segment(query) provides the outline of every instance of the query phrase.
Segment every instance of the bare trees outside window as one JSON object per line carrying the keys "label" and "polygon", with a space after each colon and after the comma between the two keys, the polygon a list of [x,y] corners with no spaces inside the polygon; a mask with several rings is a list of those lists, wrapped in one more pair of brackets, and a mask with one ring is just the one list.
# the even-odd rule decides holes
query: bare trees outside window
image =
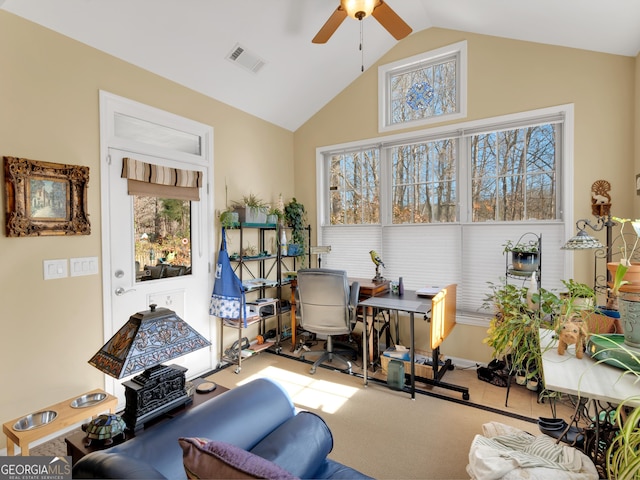
{"label": "bare trees outside window", "polygon": [[330,221],[331,225],[350,224],[371,224],[380,222],[380,180],[379,149],[372,148],[359,151],[332,155],[330,159],[330,202]]}
{"label": "bare trees outside window", "polygon": [[191,201],[147,196],[134,196],[134,218],[136,281],[142,281],[191,274],[192,259],[191,254]]}
{"label": "bare trees outside window", "polygon": [[456,168],[457,160],[456,149],[457,141],[448,139],[436,141],[396,147],[391,150],[392,162],[392,208],[394,224],[411,223],[455,222],[457,198]]}
{"label": "bare trees outside window", "polygon": [[[500,129],[484,133],[430,141],[408,143],[386,148],[374,146],[350,153],[336,153],[329,156],[330,168],[330,225],[381,223],[381,205],[388,207],[392,224],[423,224],[468,222],[550,220],[557,220],[557,148],[560,124],[548,123],[540,125]],[[385,190],[381,188],[385,177],[391,188]],[[381,198],[381,190],[390,192],[387,198]],[[471,219],[462,214],[458,211],[470,212]],[[470,181],[460,181],[470,177]]]}
{"label": "bare trees outside window", "polygon": [[552,124],[542,125],[487,133],[471,137],[472,199],[473,222],[494,221],[519,221],[535,219],[544,220],[556,218],[556,126]]}

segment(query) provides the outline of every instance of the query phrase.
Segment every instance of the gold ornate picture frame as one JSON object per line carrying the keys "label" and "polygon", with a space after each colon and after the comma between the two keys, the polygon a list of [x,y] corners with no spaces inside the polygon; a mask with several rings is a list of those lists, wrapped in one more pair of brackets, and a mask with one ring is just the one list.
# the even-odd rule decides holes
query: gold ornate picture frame
{"label": "gold ornate picture frame", "polygon": [[87,190],[89,179],[89,167],[73,165],[58,164],[4,156],[6,236],[12,237],[56,235],[89,235],[91,231],[87,210]]}

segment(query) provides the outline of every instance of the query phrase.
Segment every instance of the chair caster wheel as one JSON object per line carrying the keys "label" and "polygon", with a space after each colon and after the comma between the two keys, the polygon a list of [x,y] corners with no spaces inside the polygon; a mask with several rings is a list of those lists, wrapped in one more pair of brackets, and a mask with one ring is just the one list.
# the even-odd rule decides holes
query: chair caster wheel
{"label": "chair caster wheel", "polygon": [[310,372],[310,374],[315,374],[316,370],[316,367],[311,367]]}
{"label": "chair caster wheel", "polygon": [[240,367],[236,367],[236,370],[235,368],[234,373],[239,374],[241,370],[241,368]]}
{"label": "chair caster wheel", "polygon": [[470,398],[470,397],[469,393],[463,393],[463,399],[465,400],[469,400]]}

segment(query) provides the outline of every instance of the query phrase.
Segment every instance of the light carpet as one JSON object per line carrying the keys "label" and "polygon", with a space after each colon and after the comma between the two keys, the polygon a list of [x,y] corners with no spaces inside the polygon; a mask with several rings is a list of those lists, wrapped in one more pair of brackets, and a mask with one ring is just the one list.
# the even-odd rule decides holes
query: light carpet
{"label": "light carpet", "polygon": [[280,382],[289,393],[298,408],[315,412],[325,419],[334,436],[334,448],[329,457],[379,479],[469,479],[465,469],[468,462],[468,451],[475,435],[482,432],[482,424],[495,421],[538,434],[535,424],[496,413],[424,395],[417,395],[413,401],[408,393],[392,390],[383,385],[371,383],[365,388],[361,378],[318,367],[316,375],[309,375],[309,364],[264,352],[243,362],[241,373],[236,374],[233,367],[212,374],[207,378],[230,389],[256,378],[267,377]]}

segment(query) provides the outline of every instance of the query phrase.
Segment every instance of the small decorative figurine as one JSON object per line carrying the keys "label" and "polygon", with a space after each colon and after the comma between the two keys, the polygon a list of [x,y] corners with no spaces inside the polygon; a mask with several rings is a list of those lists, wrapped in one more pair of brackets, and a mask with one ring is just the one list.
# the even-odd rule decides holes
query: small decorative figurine
{"label": "small decorative figurine", "polygon": [[371,259],[375,265],[376,267],[376,274],[372,281],[377,283],[382,282],[384,281],[384,277],[381,275],[379,270],[380,266],[385,267],[384,263],[381,258],[375,250],[372,250],[368,253],[370,253]]}
{"label": "small decorative figurine", "polygon": [[576,358],[581,359],[584,353],[586,345],[586,341],[588,334],[584,321],[577,315],[573,314],[564,320],[559,331],[558,354],[563,356],[568,346],[574,344],[576,345]]}
{"label": "small decorative figurine", "polygon": [[105,447],[114,443],[114,438],[125,433],[126,425],[124,421],[120,416],[113,414],[102,414],[92,420],[88,423],[82,425],[82,430],[87,433],[85,444],[86,446],[90,446],[93,440],[102,440]]}

